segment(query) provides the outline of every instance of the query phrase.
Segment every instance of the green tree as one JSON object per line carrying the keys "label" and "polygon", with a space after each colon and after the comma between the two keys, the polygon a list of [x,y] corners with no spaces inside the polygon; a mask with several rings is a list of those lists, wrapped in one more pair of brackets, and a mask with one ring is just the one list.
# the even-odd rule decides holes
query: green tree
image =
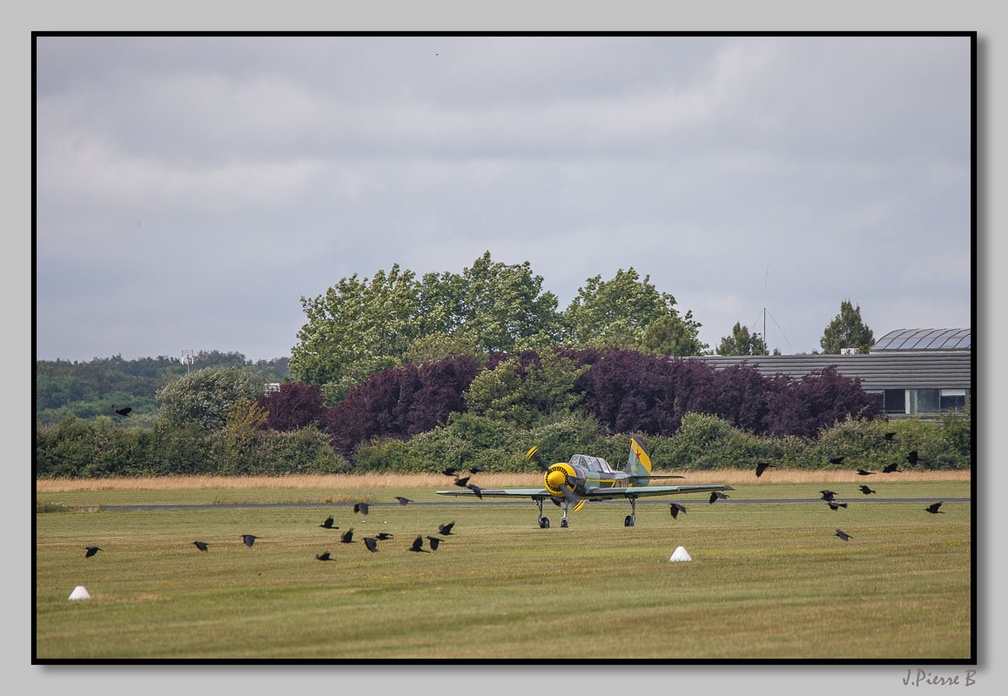
{"label": "green tree", "polygon": [[263,393],[264,385],[258,371],[250,367],[237,368],[215,367],[196,370],[169,382],[158,391],[159,418],[167,427],[182,428],[194,423],[206,431],[217,430],[225,426],[236,402],[244,398],[254,400]]}
{"label": "green tree", "polygon": [[634,350],[642,349],[669,355],[697,355],[707,348],[697,338],[701,324],[693,320],[692,312],[681,317],[675,308],[676,300],[671,294],[659,292],[646,275],[642,280],[632,267],[627,270],[619,269],[611,280],[603,281],[599,275],[589,278],[563,314],[568,337],[576,346],[600,349],[619,348]]}
{"label": "green tree", "polygon": [[861,353],[868,353],[874,342],[873,331],[862,321],[860,307],[853,306],[850,300],[843,300],[840,306],[840,312],[825,328],[820,344],[825,354],[839,354],[843,348],[855,348]]}
{"label": "green tree", "polygon": [[749,329],[737,322],[732,329],[732,337],[722,337],[720,345],[716,351],[718,355],[731,356],[767,355],[766,344],[758,333],[750,333]]}
{"label": "green tree", "polygon": [[297,334],[298,342],[292,350],[289,369],[294,381],[317,385],[329,404],[337,403],[356,385],[375,372],[402,364],[402,357],[420,334],[422,321],[419,309],[420,285],[411,271],[402,271],[395,263],[388,273],[380,270],[370,279],[358,279],[356,274],[342,280],[323,295],[311,299],[301,298],[302,307],[308,319]]}

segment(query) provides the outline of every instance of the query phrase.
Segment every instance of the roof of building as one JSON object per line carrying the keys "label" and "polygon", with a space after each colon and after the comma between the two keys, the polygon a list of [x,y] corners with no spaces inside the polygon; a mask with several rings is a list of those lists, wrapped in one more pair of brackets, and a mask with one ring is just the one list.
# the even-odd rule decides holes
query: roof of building
{"label": "roof of building", "polygon": [[875,342],[871,348],[871,352],[884,351],[907,350],[971,350],[971,329],[900,329],[889,332]]}
{"label": "roof of building", "polygon": [[783,374],[795,379],[800,379],[813,371],[835,366],[838,372],[846,377],[860,378],[863,390],[871,392],[889,389],[972,388],[972,352],[968,350],[931,350],[906,351],[891,350],[864,354],[843,355],[831,354],[749,356],[700,356],[704,361],[718,369],[724,369],[739,363],[750,363],[764,376]]}

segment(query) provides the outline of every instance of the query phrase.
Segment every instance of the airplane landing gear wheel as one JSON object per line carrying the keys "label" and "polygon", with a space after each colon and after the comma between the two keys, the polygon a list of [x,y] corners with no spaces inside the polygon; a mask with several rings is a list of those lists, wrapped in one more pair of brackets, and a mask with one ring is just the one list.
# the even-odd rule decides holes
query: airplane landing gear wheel
{"label": "airplane landing gear wheel", "polygon": [[632,515],[627,515],[624,521],[624,526],[627,527],[633,527],[634,525],[634,519]]}
{"label": "airplane landing gear wheel", "polygon": [[541,529],[546,529],[550,527],[550,520],[546,517],[541,517],[539,520],[539,525]]}
{"label": "airplane landing gear wheel", "polygon": [[567,528],[568,526],[568,521],[565,517],[564,519],[562,519],[560,524],[561,528]]}

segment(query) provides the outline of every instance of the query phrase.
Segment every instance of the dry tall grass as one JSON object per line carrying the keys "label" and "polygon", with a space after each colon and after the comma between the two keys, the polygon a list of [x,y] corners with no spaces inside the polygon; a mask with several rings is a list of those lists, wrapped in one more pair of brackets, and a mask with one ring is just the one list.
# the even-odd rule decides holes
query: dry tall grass
{"label": "dry tall grass", "polygon": [[[72,491],[131,490],[179,490],[228,489],[240,490],[259,489],[289,490],[326,488],[331,489],[372,487],[379,488],[450,488],[454,479],[440,474],[371,473],[367,474],[329,474],[268,477],[187,476],[89,479],[36,479],[36,494]],[[847,482],[879,480],[886,476],[888,480],[910,482],[935,481],[970,481],[971,471],[953,470],[946,471],[924,470],[862,476],[851,470],[806,470],[770,469],[758,480],[765,483]],[[717,469],[682,473],[685,479],[662,481],[669,484],[710,482],[734,484],[757,482],[753,470]],[[480,473],[472,479],[484,488],[521,487],[542,486],[542,475],[535,473]]]}

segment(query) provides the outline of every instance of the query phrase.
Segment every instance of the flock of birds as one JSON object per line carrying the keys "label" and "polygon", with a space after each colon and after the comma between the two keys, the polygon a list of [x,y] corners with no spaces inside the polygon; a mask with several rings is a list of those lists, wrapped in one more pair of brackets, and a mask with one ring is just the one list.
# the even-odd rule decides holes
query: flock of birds
{"label": "flock of birds", "polygon": [[[820,499],[826,502],[830,509],[835,511],[848,507],[848,503],[835,500],[837,493],[831,490],[825,489],[820,491]],[[680,513],[686,513],[686,507],[676,502],[670,502],[670,513],[673,519],[677,519]],[[775,465],[761,460],[755,467],[755,476],[759,479],[767,470]],[[912,450],[904,457],[909,464],[914,465],[923,461],[920,457],[917,450]],[[713,504],[722,499],[728,499],[728,495],[720,491],[712,491],[708,500],[709,504]],[[923,509],[930,514],[939,514],[943,501],[938,501],[927,506]],[[882,468],[881,473],[886,474],[900,471],[899,462],[894,462]],[[849,534],[838,528],[833,535],[846,542],[852,538]],[[877,494],[877,491],[862,483],[859,487],[860,492],[865,495]],[[843,463],[845,456],[829,456],[828,460],[830,464],[839,465]],[[877,472],[859,468],[856,473],[860,476],[867,476],[876,474]],[[887,441],[893,441],[895,436],[894,432],[886,432],[883,437]]]}
{"label": "flock of birds", "polygon": [[[406,550],[413,552],[423,552],[436,551],[446,539],[442,538],[453,534],[454,521],[438,525],[438,536],[419,534]],[[372,553],[379,551],[378,543],[394,538],[393,534],[386,532],[380,532],[372,536],[366,536],[361,539],[366,550]],[[355,529],[351,527],[341,533],[340,542],[344,544],[355,543],[354,533]],[[340,530],[333,516],[328,516],[318,526],[323,529]],[[239,537],[245,546],[252,548],[257,540],[263,538],[252,534],[243,534]],[[369,503],[359,502],[353,505],[353,513],[365,515],[369,514]],[[200,540],[195,540],[191,543],[201,552],[208,552],[210,543]],[[85,558],[93,557],[102,549],[97,546],[86,546]],[[335,560],[328,550],[314,556],[318,561],[328,561]],[[415,501],[402,496],[394,496],[397,502],[404,506]]]}

